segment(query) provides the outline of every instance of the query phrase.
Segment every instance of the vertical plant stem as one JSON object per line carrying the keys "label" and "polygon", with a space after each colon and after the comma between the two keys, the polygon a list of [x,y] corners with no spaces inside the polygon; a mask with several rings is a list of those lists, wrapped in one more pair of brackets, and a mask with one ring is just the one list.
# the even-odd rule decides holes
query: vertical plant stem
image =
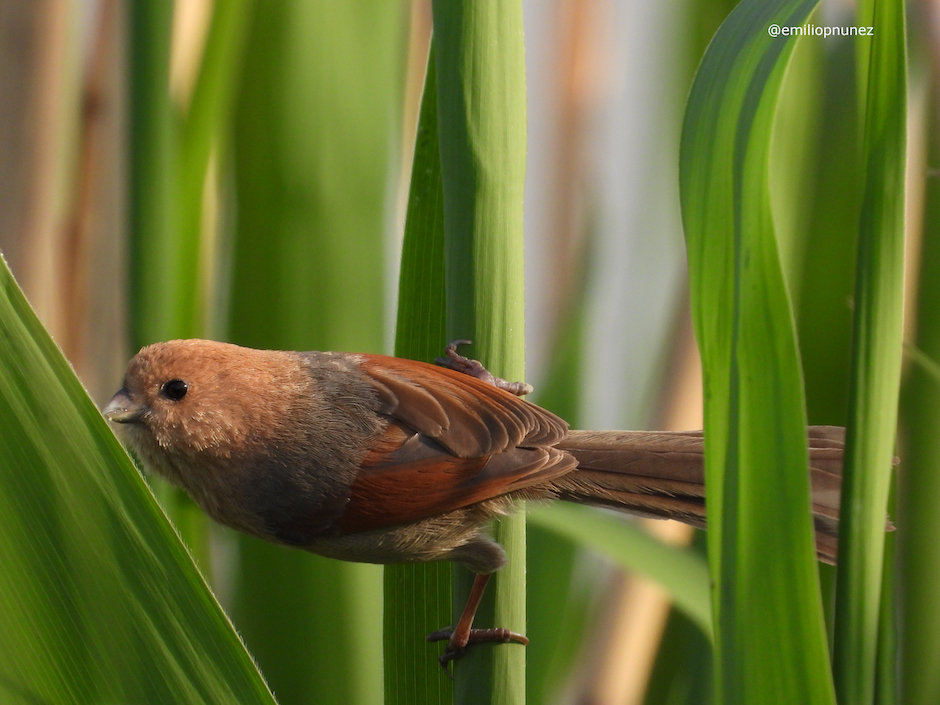
{"label": "vertical plant stem", "polygon": [[130,269],[131,306],[130,315],[132,348],[174,337],[179,327],[178,309],[180,281],[176,271],[180,251],[177,233],[174,181],[176,166],[176,146],[173,113],[168,90],[170,48],[173,4],[160,0],[142,0],[129,5],[130,23],[130,143],[129,147],[131,264]]}
{"label": "vertical plant stem", "polygon": [[[524,347],[522,214],[525,167],[525,69],[521,2],[490,0],[434,1],[433,13],[438,79],[439,127],[444,203],[447,317],[446,330],[450,339],[465,338],[475,341],[471,354],[484,362],[496,375],[522,380]],[[520,703],[525,700],[524,649],[515,644],[475,648],[456,667],[458,703]],[[525,631],[524,560],[525,534],[522,516],[499,521],[495,534],[510,556],[509,564],[499,574],[478,613],[478,624]],[[458,566],[455,581],[455,605],[465,599],[471,575]]]}

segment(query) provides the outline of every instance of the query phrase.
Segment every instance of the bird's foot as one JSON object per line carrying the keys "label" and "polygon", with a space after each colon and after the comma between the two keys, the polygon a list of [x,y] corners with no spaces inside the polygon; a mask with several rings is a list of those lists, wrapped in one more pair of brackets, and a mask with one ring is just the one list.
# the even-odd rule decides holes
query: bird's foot
{"label": "bird's foot", "polygon": [[433,642],[449,640],[444,652],[439,658],[440,664],[451,678],[453,677],[448,667],[449,662],[462,658],[469,646],[481,643],[506,643],[515,642],[526,646],[529,642],[528,637],[505,628],[471,629],[461,635],[453,626],[435,631],[427,636],[427,641]]}
{"label": "bird's foot", "polygon": [[471,359],[457,353],[457,346],[472,343],[468,340],[458,340],[449,344],[445,349],[445,357],[439,357],[434,361],[439,365],[469,375],[518,396],[522,396],[534,391],[532,386],[522,382],[509,382],[490,373],[479,361]]}

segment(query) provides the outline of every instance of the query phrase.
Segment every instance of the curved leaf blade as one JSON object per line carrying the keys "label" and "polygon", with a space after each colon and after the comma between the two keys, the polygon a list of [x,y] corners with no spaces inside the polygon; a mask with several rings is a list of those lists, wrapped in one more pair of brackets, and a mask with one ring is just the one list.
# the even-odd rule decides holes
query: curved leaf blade
{"label": "curved leaf blade", "polygon": [[817,574],[813,557],[813,531],[810,517],[803,391],[791,312],[783,278],[771,217],[768,167],[773,120],[783,75],[793,46],[792,39],[769,36],[770,25],[800,26],[816,3],[812,0],[744,0],[722,25],[701,63],[687,105],[680,162],[681,201],[689,255],[693,317],[705,374],[706,487],[709,512],[709,557],[713,578],[718,699],[731,703],[834,702]]}
{"label": "curved leaf blade", "polygon": [[275,702],[245,649],[146,486],[60,352],[33,313],[4,263],[0,263],[0,566],[0,610],[0,699],[8,703],[134,702],[149,703],[271,703]]}
{"label": "curved leaf blade", "polygon": [[547,507],[532,511],[528,520],[609,557],[626,570],[638,572],[655,581],[669,592],[676,605],[701,628],[706,635],[711,635],[711,620],[708,567],[704,560],[690,550],[669,545],[658,540],[630,521],[596,509],[559,502]]}
{"label": "curved leaf blade", "polygon": [[841,702],[868,703],[874,696],[885,541],[884,520],[887,510],[895,442],[902,353],[902,308],[904,280],[905,198],[907,94],[904,2],[900,0],[878,0],[873,3],[872,24],[875,28],[867,68],[863,153],[865,184],[860,216],[854,303],[852,364],[845,470],[841,508],[840,542],[833,664],[836,686]]}

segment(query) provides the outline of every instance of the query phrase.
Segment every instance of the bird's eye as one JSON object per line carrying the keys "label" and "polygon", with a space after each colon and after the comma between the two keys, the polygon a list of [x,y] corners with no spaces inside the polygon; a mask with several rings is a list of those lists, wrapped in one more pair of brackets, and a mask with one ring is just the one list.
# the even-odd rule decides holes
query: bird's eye
{"label": "bird's eye", "polygon": [[161,390],[164,395],[171,400],[175,401],[179,401],[187,394],[188,388],[188,384],[182,380],[178,379],[174,379],[164,383]]}

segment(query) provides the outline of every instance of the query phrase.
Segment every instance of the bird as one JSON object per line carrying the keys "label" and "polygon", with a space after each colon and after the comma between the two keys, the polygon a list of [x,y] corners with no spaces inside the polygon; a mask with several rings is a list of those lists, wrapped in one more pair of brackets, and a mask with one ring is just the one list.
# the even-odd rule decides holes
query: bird
{"label": "bird", "polygon": [[[222,524],[273,543],[347,561],[384,564],[453,561],[476,573],[470,596],[457,624],[429,635],[431,641],[448,641],[440,661],[445,668],[472,644],[487,641],[529,643],[525,636],[504,628],[474,629],[473,618],[490,576],[507,563],[506,551],[486,531],[492,519],[510,513],[524,500],[560,500],[624,511],[635,515],[673,519],[705,529],[704,439],[703,432],[576,431],[555,414],[523,399],[532,387],[493,376],[478,362],[456,352],[465,341],[452,342],[435,364],[375,354],[259,350],[217,341],[190,339],[145,345],[128,363],[122,386],[102,411],[123,443],[132,449],[146,470],[185,490],[209,517]],[[836,558],[844,428],[812,425],[807,431],[817,558],[831,564]]]}

